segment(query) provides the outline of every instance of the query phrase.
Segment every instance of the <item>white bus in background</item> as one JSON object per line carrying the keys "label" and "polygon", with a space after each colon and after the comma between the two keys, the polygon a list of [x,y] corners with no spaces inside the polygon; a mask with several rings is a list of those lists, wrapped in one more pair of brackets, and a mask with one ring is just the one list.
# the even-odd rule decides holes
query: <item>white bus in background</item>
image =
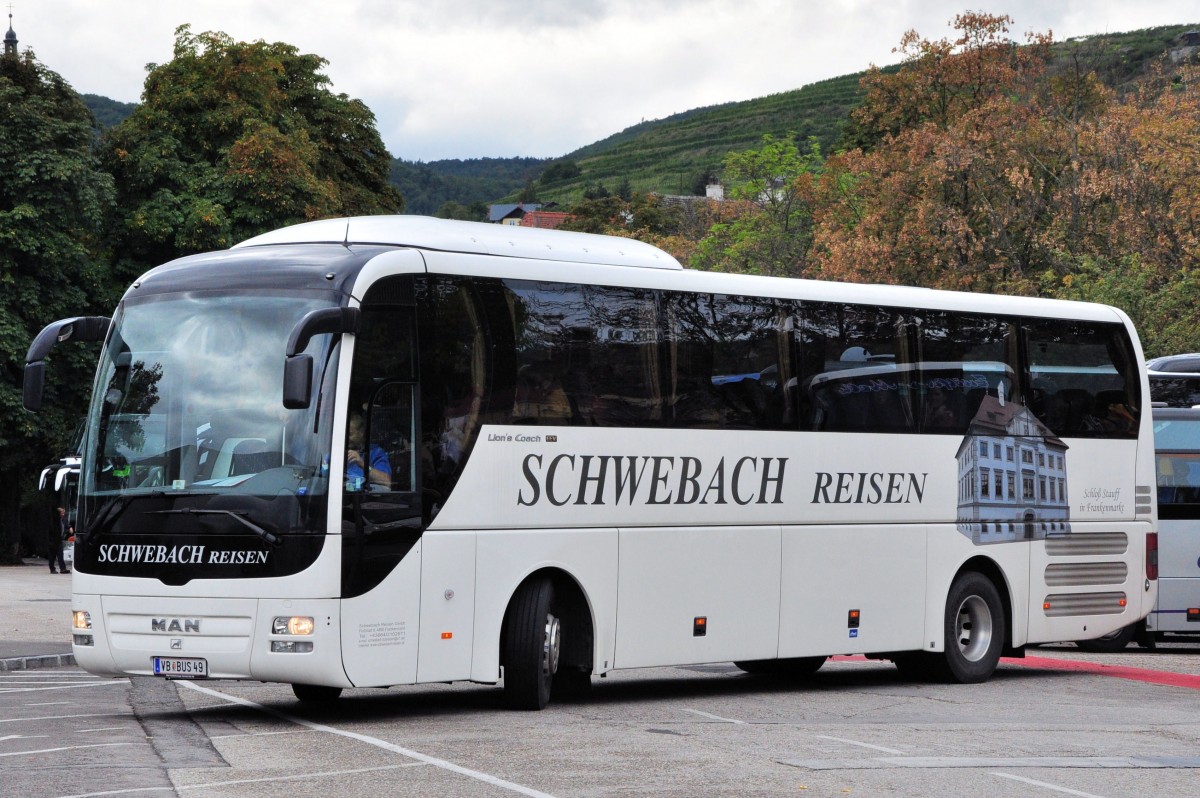
{"label": "white bus in background", "polygon": [[1145,372],[1136,333],[1123,313],[1103,305],[695,272],[653,247],[628,239],[407,217],[318,221],[263,235],[226,251],[181,259],[150,271],[129,288],[112,318],[84,317],[53,323],[32,343],[26,366],[25,406],[38,407],[47,353],[68,340],[104,340],[84,445],[73,591],[74,654],[79,665],[96,674],[289,682],[300,699],[335,698],[342,689],[465,680],[502,685],[511,706],[535,709],[615,669],[731,661],[750,672],[812,673],[831,655],[856,653],[892,660],[904,671],[962,682],[987,680],[1003,654],[1019,656],[1028,643],[1103,636],[1145,617],[1156,599],[1154,461]]}
{"label": "white bus in background", "polygon": [[1152,411],[1156,452],[1157,488],[1159,515],[1159,593],[1156,605],[1145,619],[1098,639],[1079,641],[1078,645],[1087,650],[1105,652],[1119,651],[1133,641],[1152,649],[1157,642],[1200,642],[1200,408],[1156,407]]}

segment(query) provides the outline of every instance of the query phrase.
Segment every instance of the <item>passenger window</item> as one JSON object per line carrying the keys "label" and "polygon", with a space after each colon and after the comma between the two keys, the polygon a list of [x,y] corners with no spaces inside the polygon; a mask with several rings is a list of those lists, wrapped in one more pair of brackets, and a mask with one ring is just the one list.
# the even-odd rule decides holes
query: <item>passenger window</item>
{"label": "passenger window", "polygon": [[[510,313],[504,339],[513,341],[513,356],[510,362],[497,364],[495,411],[508,417],[496,419],[501,423],[552,425],[574,425],[591,423],[592,404],[587,398],[590,392],[590,352],[592,331],[583,288],[577,285],[513,280],[506,283]],[[508,389],[505,393],[498,390],[501,383]],[[493,336],[500,331],[493,327]]]}
{"label": "passenger window", "polygon": [[591,404],[586,412],[594,424],[601,426],[648,426],[660,424],[663,418],[662,365],[660,361],[660,339],[655,292],[643,289],[607,287],[589,287],[584,289],[588,304],[590,326],[580,344],[588,353],[585,359]]}
{"label": "passenger window", "polygon": [[1138,372],[1131,345],[1121,325],[1074,321],[1034,319],[1024,323],[1032,392],[1031,407],[1045,425],[1058,437],[1136,438],[1141,412],[1140,386],[1137,380]]}
{"label": "passenger window", "polygon": [[478,435],[489,387],[491,355],[471,280],[447,277],[432,277],[416,281],[416,304],[419,314],[418,335],[423,343],[422,350],[420,413],[421,433],[417,454],[422,468],[422,489],[429,491],[429,499],[438,505],[448,496]]}
{"label": "passenger window", "polygon": [[665,397],[669,423],[676,427],[762,429],[780,429],[784,417],[783,384],[791,377],[784,321],[774,301],[767,299],[701,294],[670,293],[664,296],[668,319],[667,345],[671,369]]}
{"label": "passenger window", "polygon": [[1016,327],[1011,322],[993,317],[924,311],[915,320],[920,355],[919,376],[913,383],[915,403],[922,433],[965,435],[985,397],[991,395],[999,403],[1020,402],[1019,383],[1012,365],[1015,361]]}
{"label": "passenger window", "polygon": [[803,369],[798,386],[801,429],[854,432],[916,432],[917,420],[911,385],[914,364],[908,322],[901,313],[885,308],[823,303],[805,303],[799,335]]}

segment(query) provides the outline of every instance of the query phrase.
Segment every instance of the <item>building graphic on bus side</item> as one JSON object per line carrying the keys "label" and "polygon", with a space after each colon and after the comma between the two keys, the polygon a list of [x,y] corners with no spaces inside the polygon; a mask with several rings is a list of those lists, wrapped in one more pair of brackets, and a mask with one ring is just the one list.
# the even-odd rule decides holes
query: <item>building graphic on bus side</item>
{"label": "building graphic on bus side", "polygon": [[957,452],[959,485],[958,528],[976,544],[1042,539],[1048,534],[1069,532],[1069,509],[1067,492],[1066,451],[1068,447],[1023,404],[1002,401],[990,395],[984,398]]}

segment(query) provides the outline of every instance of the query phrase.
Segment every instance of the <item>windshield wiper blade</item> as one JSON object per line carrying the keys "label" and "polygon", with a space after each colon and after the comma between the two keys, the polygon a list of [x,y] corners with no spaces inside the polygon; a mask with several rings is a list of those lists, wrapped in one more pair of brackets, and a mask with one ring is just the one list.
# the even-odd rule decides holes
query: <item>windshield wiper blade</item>
{"label": "windshield wiper blade", "polygon": [[248,529],[269,545],[275,546],[279,541],[279,537],[271,532],[245,518],[245,512],[236,512],[231,510],[213,509],[180,508],[167,510],[151,511],[145,514],[174,514],[197,515],[222,515],[230,517]]}
{"label": "windshield wiper blade", "polygon": [[103,505],[100,511],[86,530],[82,530],[86,535],[83,541],[83,545],[94,545],[95,540],[110,529],[131,503],[128,499],[123,500],[118,497],[109,500]]}

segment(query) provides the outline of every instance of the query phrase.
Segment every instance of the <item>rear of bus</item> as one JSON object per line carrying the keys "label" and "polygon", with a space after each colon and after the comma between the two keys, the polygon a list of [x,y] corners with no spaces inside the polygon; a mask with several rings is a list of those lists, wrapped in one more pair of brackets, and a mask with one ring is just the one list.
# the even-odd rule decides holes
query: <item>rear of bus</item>
{"label": "rear of bus", "polygon": [[1158,482],[1159,536],[1159,593],[1155,608],[1146,619],[1146,631],[1162,640],[1164,635],[1200,635],[1200,408],[1154,408],[1153,414]]}

